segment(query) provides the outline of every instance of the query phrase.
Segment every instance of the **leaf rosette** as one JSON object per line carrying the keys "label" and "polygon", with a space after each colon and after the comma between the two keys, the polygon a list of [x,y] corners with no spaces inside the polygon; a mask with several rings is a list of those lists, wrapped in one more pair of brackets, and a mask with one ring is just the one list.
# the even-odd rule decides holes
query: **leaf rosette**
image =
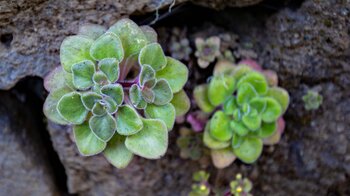
{"label": "leaf rosette", "polygon": [[67,37],[61,44],[60,53],[61,67],[55,68],[45,79],[45,88],[50,92],[44,104],[44,112],[48,119],[59,124],[73,126],[73,130],[76,144],[80,153],[85,156],[89,156],[102,153],[111,164],[118,168],[123,168],[127,166],[135,155],[151,159],[157,159],[165,154],[168,144],[168,133],[174,125],[176,116],[184,115],[189,110],[189,100],[183,88],[188,78],[188,69],[184,64],[170,57],[165,56],[161,47],[157,42],[157,35],[153,29],[147,26],[140,27],[130,19],[122,19],[112,26],[108,30],[98,25],[87,25],[80,28],[78,35]]}
{"label": "leaf rosette", "polygon": [[263,144],[269,145],[277,143],[280,137],[284,124],[282,117],[289,104],[289,96],[287,91],[277,86],[277,75],[273,71],[267,70],[263,70],[255,62],[249,61],[245,61],[236,66],[229,64],[218,63],[214,70],[214,75],[208,84],[197,86],[194,92],[194,97],[199,108],[207,113],[213,113],[211,118],[206,126],[203,138],[204,144],[211,149],[213,162],[219,168],[225,167],[229,165],[237,158],[248,164],[253,163],[258,159],[262,152]]}

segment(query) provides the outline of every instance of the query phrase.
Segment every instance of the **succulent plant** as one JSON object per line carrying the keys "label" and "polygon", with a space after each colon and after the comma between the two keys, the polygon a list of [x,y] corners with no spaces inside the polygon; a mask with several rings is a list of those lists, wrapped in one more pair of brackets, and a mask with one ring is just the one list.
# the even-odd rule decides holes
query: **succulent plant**
{"label": "succulent plant", "polygon": [[165,56],[161,47],[157,42],[157,35],[153,29],[147,26],[140,27],[130,19],[122,19],[108,29],[95,25],[85,26],[80,29],[79,34],[67,38],[61,43],[60,54],[61,66],[53,70],[45,79],[45,88],[50,92],[44,104],[44,112],[48,119],[56,123],[64,125],[72,125],[76,144],[80,153],[85,156],[89,156],[102,153],[111,164],[118,168],[125,168],[132,159],[134,154],[149,159],[156,159],[162,156],[166,152],[168,144],[168,132],[173,128],[175,117],[186,113],[189,108],[189,100],[186,94],[182,89],[188,78],[188,68],[180,62],[170,57]]}
{"label": "succulent plant", "polygon": [[208,113],[213,113],[211,118],[206,125],[203,137],[204,144],[211,149],[212,160],[215,166],[219,168],[223,168],[231,164],[237,158],[244,162],[249,164],[255,162],[261,154],[264,142],[267,144],[273,144],[280,139],[278,138],[282,132],[281,127],[284,123],[282,116],[289,104],[289,96],[287,91],[277,86],[277,75],[273,71],[263,70],[258,64],[253,61],[244,61],[235,66],[227,62],[223,63],[219,62],[215,67],[213,76],[209,83],[197,86],[194,91],[194,97],[201,110]]}
{"label": "succulent plant", "polygon": [[188,61],[190,58],[190,54],[192,53],[192,49],[189,44],[190,43],[188,39],[187,38],[183,38],[180,40],[175,40],[170,43],[170,47],[169,49],[172,57],[180,60],[184,60]]}
{"label": "succulent plant", "polygon": [[183,127],[181,128],[180,129],[180,135],[177,139],[176,141],[177,145],[180,149],[180,154],[181,158],[187,159],[189,158],[192,160],[198,160],[203,156],[204,150],[202,140],[202,134],[200,133],[195,133],[193,130]]}
{"label": "succulent plant", "polygon": [[252,194],[250,194],[250,190],[251,191],[253,186],[251,181],[247,178],[243,178],[241,174],[237,174],[236,177],[236,179],[230,182],[230,195],[237,196],[252,196]]}
{"label": "succulent plant", "polygon": [[196,182],[192,185],[192,189],[190,193],[189,192],[189,196],[208,196],[210,193],[210,189],[209,185],[208,180],[210,176],[210,174],[206,172],[201,170],[202,171],[198,171],[193,174],[193,181]]}
{"label": "succulent plant", "polygon": [[214,62],[214,61],[220,54],[220,38],[216,36],[213,36],[206,39],[198,38],[195,39],[196,50],[195,55],[197,57],[197,61],[198,65],[202,68],[204,68],[208,67],[210,63]]}
{"label": "succulent plant", "polygon": [[304,101],[304,106],[306,110],[317,110],[319,108],[323,101],[323,96],[321,95],[316,91],[312,90],[308,90],[306,94],[302,97],[303,103]]}

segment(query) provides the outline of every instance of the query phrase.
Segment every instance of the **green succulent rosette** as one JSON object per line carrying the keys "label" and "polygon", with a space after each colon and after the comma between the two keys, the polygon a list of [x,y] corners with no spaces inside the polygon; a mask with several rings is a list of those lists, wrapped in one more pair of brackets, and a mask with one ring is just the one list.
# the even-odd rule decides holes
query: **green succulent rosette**
{"label": "green succulent rosette", "polygon": [[264,142],[269,143],[269,138],[274,136],[278,131],[279,121],[289,105],[289,96],[287,91],[277,86],[277,76],[271,71],[265,71],[256,67],[242,63],[236,66],[229,64],[218,63],[214,70],[214,74],[209,83],[210,84],[198,85],[194,91],[194,97],[198,106],[205,112],[209,113],[213,113],[211,118],[206,127],[203,138],[204,144],[212,150],[212,158],[215,165],[220,168],[227,166],[237,158],[248,164],[253,163],[258,159],[262,152]]}
{"label": "green succulent rosette", "polygon": [[125,168],[135,155],[150,159],[156,159],[165,154],[168,144],[168,132],[172,129],[176,117],[185,114],[189,108],[189,100],[183,88],[188,78],[188,69],[184,64],[170,57],[165,56],[161,47],[157,42],[157,35],[153,29],[147,26],[140,27],[130,19],[123,19],[112,25],[108,30],[98,25],[87,25],[80,28],[78,35],[68,37],[61,43],[60,54],[61,66],[53,70],[45,79],[45,88],[50,92],[44,104],[44,112],[48,119],[56,123],[64,125],[72,125],[76,144],[80,153],[85,156],[89,156],[102,153],[111,164],[118,168]]}

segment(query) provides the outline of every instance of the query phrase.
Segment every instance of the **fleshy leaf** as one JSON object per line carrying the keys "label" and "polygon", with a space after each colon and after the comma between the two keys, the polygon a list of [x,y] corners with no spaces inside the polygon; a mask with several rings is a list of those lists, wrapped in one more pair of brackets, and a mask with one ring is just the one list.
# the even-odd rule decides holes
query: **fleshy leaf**
{"label": "fleshy leaf", "polygon": [[50,91],[54,91],[57,89],[58,89],[62,88],[66,86],[65,81],[65,73],[62,67],[60,66],[58,67],[57,67],[53,70],[45,77],[44,82],[44,86],[46,90],[50,92]]}
{"label": "fleshy leaf", "polygon": [[130,135],[134,134],[138,132],[142,129],[143,125],[141,118],[137,112],[131,107],[127,105],[124,105],[119,108],[117,112],[116,123],[117,121],[117,132],[122,135]]}
{"label": "fleshy leaf", "polygon": [[248,134],[249,130],[247,128],[242,122],[232,121],[230,122],[230,126],[234,133],[240,136],[244,136]]}
{"label": "fleshy leaf", "polygon": [[142,119],[143,125],[142,130],[135,134],[127,137],[125,144],[128,149],[135,154],[145,158],[151,159],[155,159],[159,158],[164,155],[167,149],[168,143],[168,132],[165,123],[160,120],[156,119]]}
{"label": "fleshy leaf", "polygon": [[238,66],[237,66],[233,72],[233,76],[237,82],[238,81],[242,78],[242,77],[251,72],[252,72],[252,68],[248,66],[244,65],[240,65]]}
{"label": "fleshy leaf", "polygon": [[116,34],[109,32],[108,32],[103,35],[99,37],[96,41],[94,41],[90,49],[90,53],[92,57],[96,60],[101,60],[107,58],[115,58],[120,62],[121,62],[124,56],[124,52],[122,42]]}
{"label": "fleshy leaf", "polygon": [[218,149],[216,150],[212,149],[211,152],[211,156],[213,163],[215,167],[220,169],[224,168],[228,166],[235,161],[236,157],[232,152],[232,150],[228,148],[224,148],[226,149]]}
{"label": "fleshy leaf", "polygon": [[101,71],[97,71],[93,76],[93,80],[95,84],[100,85],[100,86],[105,85],[109,83],[107,76]]}
{"label": "fleshy leaf", "polygon": [[263,143],[261,139],[254,137],[246,137],[242,143],[238,148],[234,148],[234,153],[239,159],[245,163],[250,164],[254,162],[258,159],[262,152]]}
{"label": "fleshy leaf", "polygon": [[203,141],[206,146],[212,149],[220,149],[228,147],[230,144],[230,142],[226,141],[225,142],[219,141],[211,137],[209,131],[210,125],[209,121],[206,125],[203,136]]}
{"label": "fleshy leaf", "polygon": [[107,111],[111,114],[115,113],[117,111],[118,107],[117,103],[114,100],[114,99],[108,96],[106,97],[104,97],[104,101],[105,101],[107,107]]}
{"label": "fleshy leaf", "polygon": [[163,105],[170,102],[172,100],[173,96],[173,94],[171,88],[166,80],[162,79],[159,79],[156,84],[153,89],[152,89],[155,95],[154,104],[159,105]]}
{"label": "fleshy leaf", "polygon": [[238,88],[243,84],[244,84],[248,83],[252,85],[252,86],[256,91],[258,94],[263,95],[267,93],[268,87],[268,85],[265,76],[258,72],[251,72],[247,74],[240,79],[237,84]]}
{"label": "fleshy leaf", "polygon": [[139,64],[142,65],[149,65],[156,71],[163,69],[167,64],[167,59],[161,47],[158,43],[151,43],[142,48],[139,55]]}
{"label": "fleshy leaf", "polygon": [[140,27],[147,39],[149,43],[152,43],[157,42],[157,34],[155,30],[152,27],[145,25]]}
{"label": "fleshy leaf", "polygon": [[268,123],[276,121],[281,115],[282,114],[282,110],[281,106],[276,100],[272,98],[267,97],[265,98],[266,102],[266,108],[264,112],[262,113],[262,117],[261,115],[263,121]]}
{"label": "fleshy leaf", "polygon": [[95,72],[95,66],[93,62],[88,60],[89,61],[84,61],[74,64],[71,69],[72,69],[73,77],[73,84],[77,89],[84,90],[91,87],[94,84],[92,79]]}
{"label": "fleshy leaf", "polygon": [[153,103],[155,99],[155,92],[151,89],[145,87],[145,88],[142,89],[141,92],[143,100],[144,100],[148,103]]}
{"label": "fleshy leaf", "polygon": [[145,64],[141,66],[141,68],[139,82],[143,87],[144,85],[147,81],[154,80],[155,78],[155,73],[154,69],[149,65]]}
{"label": "fleshy leaf", "polygon": [[82,102],[84,105],[88,110],[92,110],[93,107],[96,102],[102,99],[102,96],[94,92],[85,92],[84,94],[83,92],[81,96]]}
{"label": "fleshy leaf", "polygon": [[230,97],[224,102],[223,106],[223,110],[225,114],[229,115],[233,114],[233,111],[239,107],[237,106],[235,97],[232,96]]}
{"label": "fleshy leaf", "polygon": [[125,145],[125,137],[118,134],[114,134],[114,135],[110,141],[108,142],[107,147],[104,151],[103,153],[106,159],[114,166],[120,169],[125,168],[131,161],[133,157],[133,153],[128,150]]}
{"label": "fleshy leaf", "polygon": [[226,74],[231,75],[234,71],[236,67],[230,62],[228,61],[220,61],[216,63],[214,68],[213,73],[214,76],[218,76],[224,74]]}
{"label": "fleshy leaf", "polygon": [[189,111],[190,107],[190,100],[186,94],[184,90],[181,90],[173,95],[173,98],[170,103],[174,106],[176,112],[176,116],[181,116],[185,114]]}
{"label": "fleshy leaf", "polygon": [[121,105],[123,101],[124,96],[123,87],[119,84],[108,84],[110,85],[106,85],[101,88],[101,93],[110,97],[115,101],[117,105]]}
{"label": "fleshy leaf", "polygon": [[119,62],[114,58],[105,58],[107,59],[102,59],[98,64],[99,69],[105,74],[110,82],[113,83],[118,80],[119,76]]}
{"label": "fleshy leaf", "polygon": [[237,134],[233,134],[231,143],[231,147],[234,149],[239,147],[242,143],[244,139],[244,137]]}
{"label": "fleshy leaf", "polygon": [[219,141],[227,141],[231,139],[232,135],[232,131],[231,131],[229,123],[230,121],[229,117],[225,115],[222,111],[217,111],[213,116],[210,121],[210,135],[215,139]]}
{"label": "fleshy leaf", "polygon": [[114,119],[111,114],[106,113],[105,115],[99,116],[94,116],[90,118],[89,123],[90,128],[95,135],[100,139],[106,142],[109,141],[115,132],[116,128],[116,123]]}
{"label": "fleshy leaf", "polygon": [[156,78],[158,79],[162,78],[168,81],[173,93],[175,93],[181,90],[187,81],[188,77],[188,70],[186,66],[182,63],[170,57],[167,57],[167,64],[165,68],[161,70],[156,73]]}
{"label": "fleshy leaf", "polygon": [[212,112],[215,108],[210,102],[208,98],[208,85],[206,84],[202,84],[204,85],[200,85],[196,86],[193,92],[193,96],[195,100],[195,101],[200,109],[204,112],[208,113]]}
{"label": "fleshy leaf", "polygon": [[67,87],[63,87],[65,88],[54,89],[56,90],[52,91],[51,92],[46,99],[43,107],[43,111],[46,117],[52,121],[56,123],[64,125],[69,124],[69,122],[64,119],[58,112],[57,107],[58,102],[61,98],[64,95],[72,91]]}
{"label": "fleshy leaf", "polygon": [[103,34],[106,30],[106,28],[100,25],[92,24],[86,24],[79,27],[78,35],[82,35],[90,38],[91,39],[95,40]]}
{"label": "fleshy leaf", "polygon": [[92,109],[92,113],[97,116],[101,116],[106,114],[107,110],[107,105],[103,102],[101,101],[99,101],[95,103]]}
{"label": "fleshy leaf", "polygon": [[95,136],[95,135],[91,130],[88,123],[84,122],[83,124],[73,126],[73,130],[76,144],[78,149],[81,154],[85,156],[89,156],[97,154],[101,152],[105,149],[106,145],[106,143]]}
{"label": "fleshy leaf", "polygon": [[250,106],[256,110],[258,110],[256,111],[260,114],[264,112],[266,108],[266,99],[261,97],[255,97],[251,99],[249,103]]}
{"label": "fleshy leaf", "polygon": [[62,66],[66,72],[71,72],[71,67],[72,65],[80,62],[86,60],[92,60],[92,58],[90,55],[90,48],[93,42],[93,40],[87,37],[83,36],[75,35],[76,36],[71,36],[64,39],[61,45],[60,50],[60,59]]}
{"label": "fleshy leaf", "polygon": [[219,75],[221,76],[214,76],[210,82],[209,84],[208,93],[208,98],[212,105],[217,106],[223,103],[228,97],[232,95],[235,89],[235,81],[233,77],[228,75],[227,76],[223,75]]}
{"label": "fleshy leaf", "polygon": [[145,114],[147,118],[150,118],[162,120],[166,125],[169,132],[173,128],[175,121],[175,109],[173,105],[169,103],[161,106],[150,104],[149,103],[145,110]]}
{"label": "fleshy leaf", "polygon": [[130,100],[133,105],[134,106],[139,109],[144,109],[147,105],[147,103],[143,100],[140,88],[135,84],[133,84],[129,90],[129,96]]}
{"label": "fleshy leaf", "polygon": [[259,116],[256,110],[252,110],[255,112],[251,112],[248,114],[243,115],[242,120],[243,124],[249,129],[253,131],[255,131],[260,128],[261,124],[261,119],[260,114]]}
{"label": "fleshy leaf", "polygon": [[83,104],[81,100],[81,96],[79,93],[75,92],[70,92],[72,93],[65,94],[59,101],[57,107],[57,109],[60,115],[66,120],[72,123],[73,124],[79,124],[83,123],[87,115],[88,111]]}
{"label": "fleshy leaf", "polygon": [[262,123],[261,127],[258,132],[258,136],[261,138],[267,138],[273,135],[277,129],[277,122],[274,122],[270,123]]}
{"label": "fleshy leaf", "polygon": [[109,28],[108,32],[112,32],[119,36],[120,39],[124,48],[124,54],[125,58],[129,57],[130,55],[138,53],[148,42],[147,38],[146,37],[142,31],[138,26],[138,25],[129,19],[122,19]]}
{"label": "fleshy leaf", "polygon": [[72,89],[76,89],[73,83],[73,74],[71,73],[66,72],[64,75],[65,84],[70,88]]}
{"label": "fleshy leaf", "polygon": [[250,100],[258,95],[256,91],[252,85],[248,83],[243,83],[245,84],[240,85],[237,91],[237,104],[241,105],[250,101]]}
{"label": "fleshy leaf", "polygon": [[270,88],[267,93],[267,96],[274,98],[281,106],[282,107],[282,111],[283,113],[287,110],[289,103],[289,95],[287,91],[285,89],[277,87],[272,87],[274,88]]}

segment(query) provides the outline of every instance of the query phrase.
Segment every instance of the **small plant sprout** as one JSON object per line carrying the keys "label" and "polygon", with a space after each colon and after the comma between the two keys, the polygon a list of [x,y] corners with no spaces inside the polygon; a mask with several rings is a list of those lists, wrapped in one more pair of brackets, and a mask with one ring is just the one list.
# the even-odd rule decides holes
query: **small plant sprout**
{"label": "small plant sprout", "polygon": [[252,196],[252,194],[250,194],[251,189],[252,191],[253,186],[251,181],[247,178],[243,178],[241,174],[237,174],[236,177],[236,179],[230,182],[230,193],[232,193],[227,195],[240,196]]}
{"label": "small plant sprout", "polygon": [[188,78],[188,71],[186,66],[173,58],[165,56],[161,47],[157,42],[157,35],[153,29],[148,26],[140,26],[128,19],[121,19],[107,30],[99,25],[89,25],[81,28],[78,35],[68,37],[61,43],[60,54],[61,66],[53,70],[45,79],[45,88],[50,92],[44,104],[44,112],[48,119],[59,124],[72,126],[76,144],[80,153],[85,156],[89,156],[102,153],[111,164],[118,168],[125,168],[135,155],[150,159],[157,159],[165,154],[168,144],[168,131],[172,130],[176,117],[185,114],[189,108],[189,100],[186,94],[182,89]]}
{"label": "small plant sprout", "polygon": [[200,133],[195,133],[193,130],[183,127],[180,130],[180,135],[177,139],[176,141],[177,145],[180,149],[180,157],[186,159],[190,158],[192,160],[199,160],[203,155],[204,151],[202,141],[202,137]]}
{"label": "small plant sprout", "polygon": [[319,108],[323,101],[323,97],[316,91],[312,90],[308,90],[306,94],[302,97],[303,103],[304,101],[304,106],[306,110],[317,110]]}
{"label": "small plant sprout", "polygon": [[197,86],[194,91],[194,97],[197,104],[201,110],[212,115],[205,128],[203,139],[204,144],[211,149],[211,154],[214,165],[219,168],[223,168],[231,164],[237,158],[248,164],[254,163],[258,159],[262,152],[263,144],[271,145],[277,143],[284,128],[284,121],[282,117],[289,105],[289,96],[287,91],[277,86],[277,77],[276,73],[270,70],[263,70],[258,64],[250,60],[240,62],[237,66],[227,62],[218,62],[215,67],[213,76],[209,83]]}
{"label": "small plant sprout", "polygon": [[208,181],[210,176],[210,174],[204,171],[198,171],[193,174],[193,178],[194,184],[192,184],[192,189],[190,193],[189,192],[189,196],[207,196],[209,195],[211,190],[210,189]]}
{"label": "small plant sprout", "polygon": [[197,38],[195,40],[196,49],[195,56],[197,57],[197,61],[198,65],[202,68],[204,68],[208,67],[210,63],[214,62],[214,61],[220,54],[220,38],[216,36],[212,36],[207,39]]}

